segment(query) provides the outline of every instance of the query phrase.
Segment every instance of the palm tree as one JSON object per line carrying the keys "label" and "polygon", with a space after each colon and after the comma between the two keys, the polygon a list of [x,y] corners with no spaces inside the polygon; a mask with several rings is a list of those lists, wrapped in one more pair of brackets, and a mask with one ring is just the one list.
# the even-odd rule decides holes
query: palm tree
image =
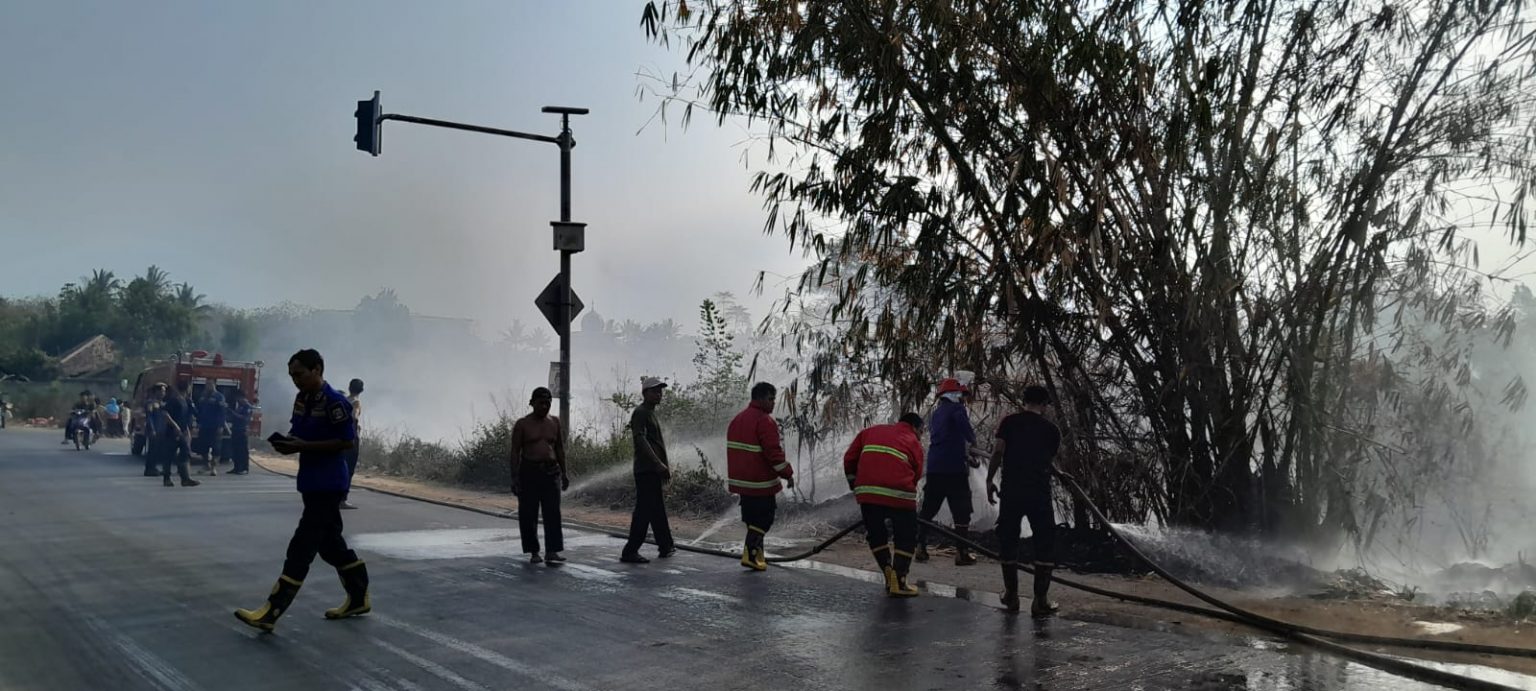
{"label": "palm tree", "polygon": [[176,285],[176,291],[173,296],[173,300],[177,306],[182,308],[195,315],[206,314],[212,307],[204,303],[206,296],[197,292],[189,283],[184,282]]}
{"label": "palm tree", "polygon": [[122,281],[115,276],[114,272],[103,269],[96,269],[85,282],[82,289],[84,293],[92,298],[109,299],[115,297],[122,287]]}

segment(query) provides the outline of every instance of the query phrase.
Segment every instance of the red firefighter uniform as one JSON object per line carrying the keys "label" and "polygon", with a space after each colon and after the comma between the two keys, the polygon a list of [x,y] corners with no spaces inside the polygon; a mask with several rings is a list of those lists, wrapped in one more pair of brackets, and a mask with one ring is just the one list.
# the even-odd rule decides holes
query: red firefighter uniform
{"label": "red firefighter uniform", "polygon": [[776,496],[782,489],[782,480],[792,480],[794,471],[786,459],[778,426],[770,414],[755,401],[735,417],[729,425],[727,434],[728,488],[731,493],[739,495],[742,518],[748,529],[742,555],[742,566],[760,571],[766,570],[767,564],[764,549],[764,537],[773,524],[776,513]]}
{"label": "red firefighter uniform", "polygon": [[907,413],[901,422],[867,428],[857,435],[845,453],[844,462],[846,477],[860,507],[871,552],[885,576],[887,594],[893,597],[913,597],[919,592],[906,581],[917,540],[917,483],[923,472],[923,448],[918,438],[922,418]]}
{"label": "red firefighter uniform", "polygon": [[859,433],[846,451],[844,459],[845,474],[860,505],[870,504],[915,511],[917,507],[917,483],[923,472],[924,455],[922,446],[913,427],[905,423],[897,423],[872,426]]}

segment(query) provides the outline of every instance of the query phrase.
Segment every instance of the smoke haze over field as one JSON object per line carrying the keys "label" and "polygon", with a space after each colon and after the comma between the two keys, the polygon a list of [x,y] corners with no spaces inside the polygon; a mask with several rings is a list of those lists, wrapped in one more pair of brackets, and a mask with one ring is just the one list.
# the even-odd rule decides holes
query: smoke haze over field
{"label": "smoke haze over field", "polygon": [[[217,303],[255,310],[285,303],[301,306],[258,332],[258,356],[267,363],[263,401],[269,420],[283,420],[292,390],[280,366],[295,349],[315,346],[327,356],[332,384],[358,377],[368,381],[366,423],[381,432],[456,442],[501,412],[521,413],[531,388],[545,384],[556,338],[532,302],[558,268],[547,224],[558,217],[557,152],[546,145],[390,122],[384,128],[382,157],[374,158],[352,148],[353,103],[381,89],[385,111],[553,134],[558,120],[538,111],[542,105],[588,106],[593,113],[575,118],[573,219],[588,224],[587,251],[574,258],[574,287],[587,306],[574,339],[574,426],[604,432],[623,421],[606,396],[632,390],[642,374],[690,381],[699,302],[722,290],[733,292],[757,323],[768,302],[749,293],[761,270],[770,288],[806,263],[782,238],[763,237],[761,201],[747,191],[757,158],[744,165],[741,127],[716,128],[701,116],[687,134],[653,117],[656,101],[636,99],[641,69],[671,75],[679,56],[647,42],[639,25],[641,2],[385,2],[109,3],[61,0],[8,5],[0,14],[0,130],[0,296],[48,295],[100,266],[127,276],[155,263]],[[1477,414],[1488,434],[1487,463],[1459,475],[1383,530],[1368,558],[1373,564],[1431,571],[1474,556],[1497,564],[1536,555],[1528,527],[1536,497],[1536,438],[1531,431],[1532,407],[1512,412],[1498,403],[1501,386],[1515,373],[1536,384],[1536,320],[1513,347],[1477,349]],[[818,451],[823,497],[841,492],[833,463],[852,432],[831,436]],[[1516,253],[1501,237],[1475,234],[1485,267],[1501,266]],[[378,304],[358,301],[388,287],[399,300]],[[758,378],[785,379],[765,360]],[[688,459],[689,439],[674,439]],[[992,515],[981,500],[981,525]]]}

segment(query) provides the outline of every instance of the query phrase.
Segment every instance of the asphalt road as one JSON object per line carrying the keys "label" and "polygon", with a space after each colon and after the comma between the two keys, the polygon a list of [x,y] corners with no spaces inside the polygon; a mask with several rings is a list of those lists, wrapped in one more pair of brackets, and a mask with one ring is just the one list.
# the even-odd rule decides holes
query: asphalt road
{"label": "asphalt road", "polygon": [[511,521],[368,492],[353,498],[363,508],[344,513],[347,536],[371,568],[374,615],[328,622],[320,614],[343,599],[332,569],[318,560],[292,609],[270,636],[245,628],[230,612],[261,603],[276,577],[301,505],[290,479],[263,473],[210,478],[199,488],[164,488],[115,440],[83,453],[57,444],[61,434],[10,429],[0,435],[0,690],[74,689],[220,690],[263,689],[695,689],[1294,689],[1419,689],[1427,687],[1325,656],[1279,650],[1272,644],[1212,639],[1061,619],[1039,624],[981,603],[940,596],[890,601],[870,582],[814,569],[774,568],[763,574],[746,572],[729,559],[687,554],[641,567],[618,563],[619,540],[570,531],[569,565],[556,568],[526,564]]}

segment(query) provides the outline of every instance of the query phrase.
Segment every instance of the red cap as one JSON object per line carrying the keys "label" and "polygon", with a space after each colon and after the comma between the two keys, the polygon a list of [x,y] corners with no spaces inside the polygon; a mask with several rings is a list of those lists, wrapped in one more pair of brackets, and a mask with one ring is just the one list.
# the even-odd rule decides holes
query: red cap
{"label": "red cap", "polygon": [[939,385],[937,393],[939,395],[956,392],[963,392],[967,391],[966,387],[960,384],[958,380],[954,378],[945,378]]}

